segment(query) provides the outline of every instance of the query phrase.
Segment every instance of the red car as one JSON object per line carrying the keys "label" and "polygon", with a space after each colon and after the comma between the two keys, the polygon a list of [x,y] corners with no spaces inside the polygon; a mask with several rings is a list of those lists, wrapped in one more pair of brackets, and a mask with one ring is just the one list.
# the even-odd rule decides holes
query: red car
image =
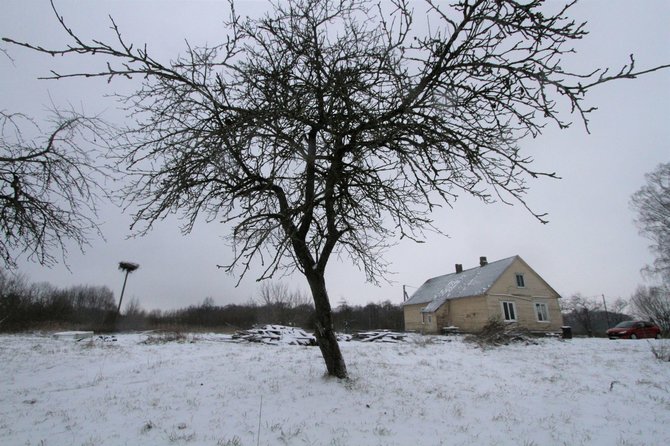
{"label": "red car", "polygon": [[615,339],[626,338],[630,339],[647,338],[660,338],[661,331],[659,327],[650,322],[642,321],[624,321],[611,328],[606,331],[607,336],[611,339]]}

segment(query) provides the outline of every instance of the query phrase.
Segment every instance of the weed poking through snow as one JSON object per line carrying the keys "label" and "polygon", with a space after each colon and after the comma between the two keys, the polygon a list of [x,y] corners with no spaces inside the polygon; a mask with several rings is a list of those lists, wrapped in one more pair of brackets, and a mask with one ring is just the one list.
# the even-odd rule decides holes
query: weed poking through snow
{"label": "weed poking through snow", "polygon": [[167,332],[162,334],[150,335],[144,340],[139,343],[149,345],[164,344],[172,342],[183,343],[195,343],[198,338],[192,335],[187,336],[182,333],[178,332]]}
{"label": "weed poking through snow", "polygon": [[657,343],[651,345],[651,350],[653,355],[660,361],[666,362],[670,362],[670,342],[660,341]]}

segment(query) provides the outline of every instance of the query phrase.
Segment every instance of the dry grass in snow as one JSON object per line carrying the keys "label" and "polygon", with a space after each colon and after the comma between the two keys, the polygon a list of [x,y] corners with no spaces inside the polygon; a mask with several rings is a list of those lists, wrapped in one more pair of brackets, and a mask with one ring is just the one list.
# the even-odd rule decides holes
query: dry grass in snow
{"label": "dry grass in snow", "polygon": [[411,338],[409,342],[397,344],[342,343],[352,380],[340,381],[324,377],[324,367],[317,347],[230,343],[225,335],[200,335],[187,337],[187,342],[148,342],[145,335],[118,335],[116,341],[74,341],[34,335],[0,336],[0,444],[7,445],[333,445],[613,445],[670,444],[670,363],[655,359],[650,346],[660,347],[665,341],[611,341],[602,339],[542,340],[536,345],[513,345],[484,350],[455,338],[450,342],[438,342],[436,338]]}

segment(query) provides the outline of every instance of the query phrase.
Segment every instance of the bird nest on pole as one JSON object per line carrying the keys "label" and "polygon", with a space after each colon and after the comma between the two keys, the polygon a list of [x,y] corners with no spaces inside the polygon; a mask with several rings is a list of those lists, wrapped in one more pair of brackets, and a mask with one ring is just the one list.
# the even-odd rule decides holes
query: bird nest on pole
{"label": "bird nest on pole", "polygon": [[123,262],[119,262],[119,270],[122,270],[130,272],[134,271],[139,268],[139,264],[138,264],[130,262],[121,261]]}

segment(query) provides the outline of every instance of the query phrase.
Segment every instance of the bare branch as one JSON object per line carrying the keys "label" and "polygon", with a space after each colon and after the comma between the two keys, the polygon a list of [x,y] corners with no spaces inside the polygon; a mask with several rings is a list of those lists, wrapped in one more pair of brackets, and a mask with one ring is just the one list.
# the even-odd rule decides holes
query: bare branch
{"label": "bare branch", "polygon": [[98,118],[86,117],[73,111],[54,111],[50,120],[52,130],[28,141],[23,135],[41,131],[36,123],[24,115],[0,111],[0,229],[3,233],[0,251],[5,267],[14,267],[16,259],[23,254],[45,266],[57,262],[56,254],[60,252],[65,262],[66,244],[70,240],[83,249],[91,233],[100,234],[95,218],[97,201],[102,190],[98,183],[106,174],[91,161],[94,153],[91,149],[101,146],[105,139],[107,130],[105,124]]}

